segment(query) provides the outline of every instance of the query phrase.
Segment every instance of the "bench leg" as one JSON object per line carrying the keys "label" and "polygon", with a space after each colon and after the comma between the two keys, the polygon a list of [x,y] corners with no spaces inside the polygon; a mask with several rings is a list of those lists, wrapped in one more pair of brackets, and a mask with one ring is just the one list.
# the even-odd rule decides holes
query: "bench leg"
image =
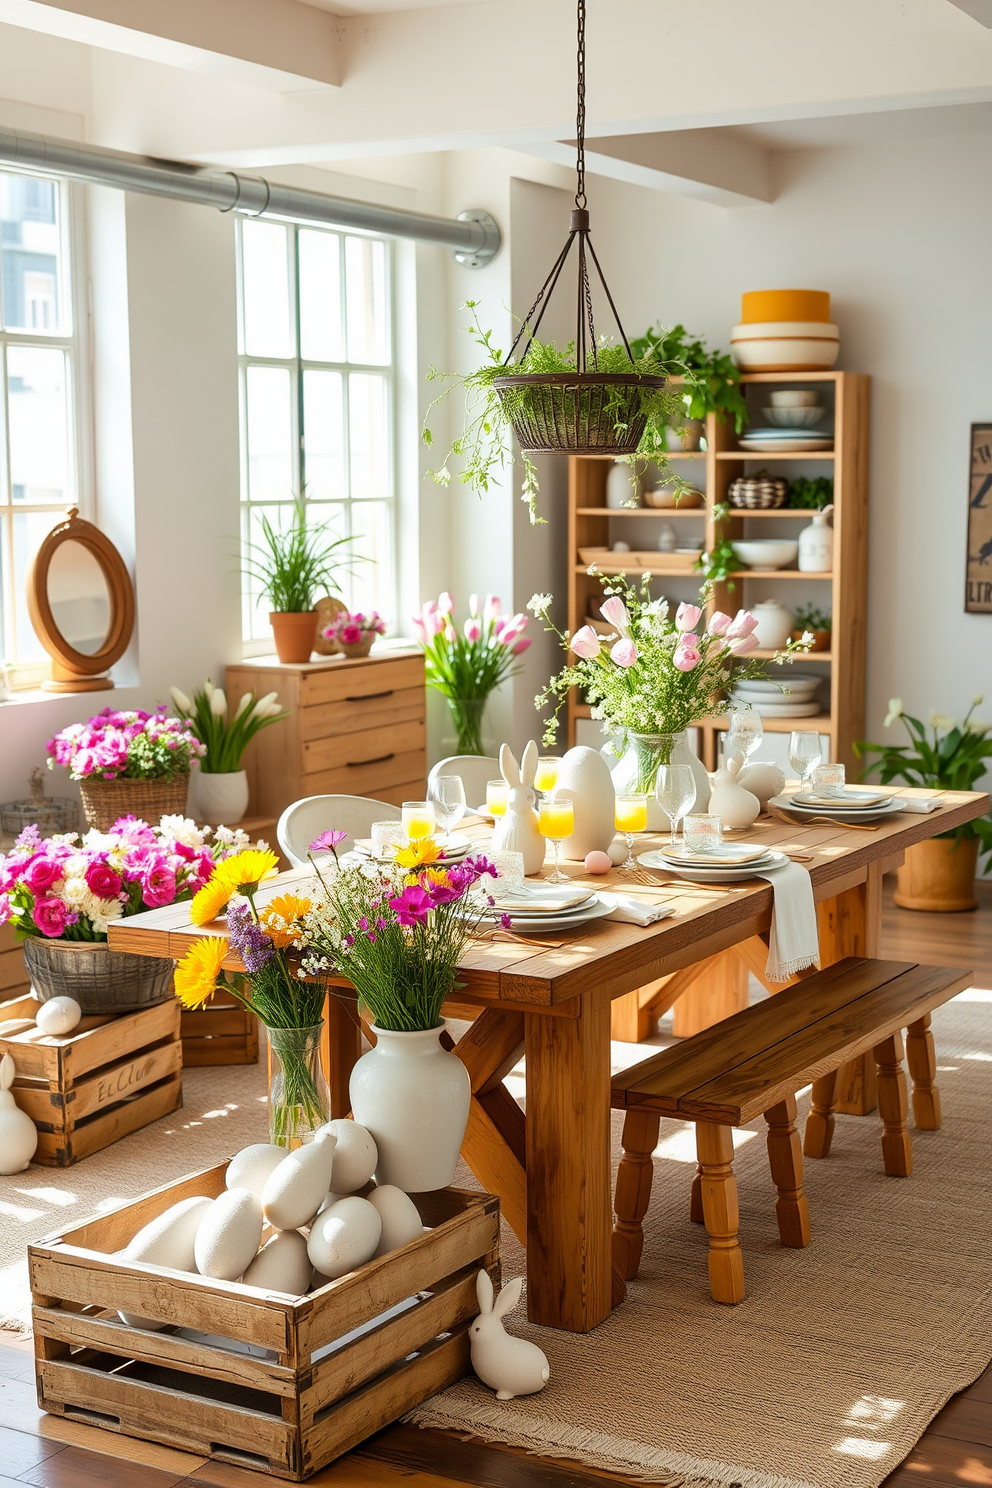
{"label": "bench leg", "polygon": [[803,1150],[805,1156],[815,1158],[826,1158],[830,1152],[835,1122],[833,1111],[839,1071],[835,1071],[814,1081],[812,1085],[812,1103],[805,1127]]}
{"label": "bench leg", "polygon": [[915,1127],[922,1130],[938,1130],[941,1126],[941,1112],[940,1093],[935,1083],[936,1065],[934,1042],[930,1029],[931,1019],[928,1013],[908,1026],[906,1033],[906,1047],[907,1061],[913,1084],[912,1099]]}
{"label": "bench leg", "polygon": [[765,1112],[764,1117],[768,1125],[767,1144],[772,1178],[777,1190],[776,1213],[782,1246],[802,1248],[808,1245],[810,1237],[809,1211],[802,1185],[802,1154],[800,1138],[794,1124],[797,1112],[795,1095],[791,1095]]}
{"label": "bench leg", "polygon": [[696,1123],[697,1154],[701,1170],[701,1191],[704,1219],[710,1243],[708,1262],[711,1295],[715,1301],[730,1304],[740,1303],[745,1297],[743,1259],[738,1240],[739,1216],[736,1182],[733,1172],[733,1143],[731,1127],[701,1122]]}
{"label": "bench leg", "polygon": [[902,1067],[903,1047],[901,1035],[897,1033],[874,1047],[873,1052],[878,1074],[878,1104],[883,1123],[882,1141],[884,1169],[889,1176],[908,1177],[912,1171],[912,1147],[906,1124],[908,1105],[906,1080]]}
{"label": "bench leg", "polygon": [[625,1114],[622,1138],[623,1153],[617,1176],[614,1206],[615,1220],[612,1237],[613,1305],[623,1300],[626,1293],[626,1281],[637,1275],[643,1244],[643,1218],[648,1207],[653,1177],[653,1152],[659,1140],[660,1117],[648,1111],[631,1107]]}
{"label": "bench leg", "polygon": [[690,1222],[700,1224],[704,1223],[702,1192],[702,1169],[697,1163],[697,1169],[692,1182],[690,1201]]}

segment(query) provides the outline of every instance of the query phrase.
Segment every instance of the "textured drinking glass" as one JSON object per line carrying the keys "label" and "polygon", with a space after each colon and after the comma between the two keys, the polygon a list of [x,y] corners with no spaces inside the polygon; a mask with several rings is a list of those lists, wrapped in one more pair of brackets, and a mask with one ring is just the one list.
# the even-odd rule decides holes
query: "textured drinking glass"
{"label": "textured drinking glass", "polygon": [[633,872],[637,866],[633,853],[633,842],[635,834],[645,831],[647,827],[647,796],[639,794],[626,794],[615,797],[615,827],[625,838],[628,849],[627,858],[619,865],[622,872]]}
{"label": "textured drinking glass", "polygon": [[817,766],[812,772],[813,793],[823,796],[842,796],[845,788],[845,767],[843,763],[825,763]]}
{"label": "textured drinking glass", "polygon": [[809,789],[808,782],[814,770],[820,763],[822,756],[822,749],[819,732],[802,730],[791,732],[789,747],[789,762],[800,778],[802,789]]}
{"label": "textured drinking glass", "polygon": [[550,793],[556,785],[561,763],[560,757],[540,757],[538,763],[533,787],[540,793]]}
{"label": "textured drinking glass", "polygon": [[371,834],[373,853],[378,857],[385,856],[392,849],[403,847],[406,842],[406,834],[402,822],[394,821],[374,822],[371,827]]}
{"label": "textured drinking glass", "polygon": [[552,841],[554,849],[555,865],[553,873],[549,875],[547,881],[555,883],[569,883],[569,878],[560,870],[560,843],[572,835],[574,828],[574,809],[572,801],[561,801],[546,797],[541,800],[539,807],[539,830],[544,837]]}
{"label": "textured drinking glass", "polygon": [[658,769],[655,794],[659,805],[669,817],[671,826],[670,847],[676,847],[678,823],[695,802],[696,792],[695,778],[691,766],[678,764],[662,764]]}
{"label": "textured drinking glass", "polygon": [[719,816],[711,814],[690,814],[685,816],[683,826],[683,838],[686,852],[703,855],[717,851],[722,845],[722,822]]}
{"label": "textured drinking glass", "polygon": [[741,754],[745,760],[760,746],[763,736],[763,724],[760,713],[755,709],[733,711],[730,716],[730,726],[728,732],[730,752]]}
{"label": "textured drinking glass", "polygon": [[506,780],[500,779],[487,782],[486,795],[486,804],[487,812],[495,818],[505,815],[509,788]]}
{"label": "textured drinking glass", "polygon": [[460,776],[439,776],[429,783],[428,796],[434,811],[436,822],[442,833],[447,834],[464,813],[466,805],[464,785]]}
{"label": "textured drinking glass", "polygon": [[435,828],[434,809],[430,801],[407,801],[402,803],[402,824],[408,838],[412,841],[419,840],[431,836]]}
{"label": "textured drinking glass", "polygon": [[508,850],[492,853],[490,859],[497,872],[497,877],[491,888],[492,896],[498,900],[508,894],[520,892],[524,886],[524,858],[522,853]]}

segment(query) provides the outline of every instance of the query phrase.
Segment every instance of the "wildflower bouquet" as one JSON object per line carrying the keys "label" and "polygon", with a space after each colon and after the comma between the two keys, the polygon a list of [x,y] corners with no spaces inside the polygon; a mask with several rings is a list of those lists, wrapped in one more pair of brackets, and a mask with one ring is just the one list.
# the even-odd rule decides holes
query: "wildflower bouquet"
{"label": "wildflower bouquet", "polygon": [[187,723],[189,731],[203,747],[202,769],[209,773],[232,773],[240,770],[242,757],[249,742],[261,729],[288,716],[279,706],[276,692],[270,692],[257,701],[252,691],[243,695],[234,714],[230,715],[225,690],[215,687],[208,678],[202,689],[195,690],[191,699],[174,686],[170,690],[172,699],[180,718]]}
{"label": "wildflower bouquet", "polygon": [[73,832],[41,841],[36,825],[24,829],[10,854],[0,858],[0,925],[12,921],[17,938],[38,937],[104,943],[110,921],[192,897],[208,882],[216,864],[249,844],[247,834],[226,828],[198,828],[192,820],[171,815],[154,827],[134,817],[120,818],[107,833],[91,830],[81,837]]}
{"label": "wildflower bouquet", "polygon": [[184,720],[168,716],[163,704],[153,712],[138,710],[115,711],[108,707],[85,723],[69,725],[47,743],[49,769],[56,764],[67,767],[73,780],[84,780],[92,776],[104,779],[167,780],[189,772],[192,758],[204,756],[205,747]]}
{"label": "wildflower bouquet", "polygon": [[470,596],[469,615],[460,632],[453,621],[454,599],[446,591],[435,601],[425,603],[420,614],[413,617],[414,630],[425,654],[427,684],[447,698],[457,734],[457,754],[484,754],[481,731],[483,711],[490,692],[518,670],[513,663],[532,643],[523,633],[529,621],[523,613],[507,616],[500,614],[500,598],[488,594],[481,606],[477,595]]}
{"label": "wildflower bouquet", "polygon": [[[314,976],[337,974],[348,978],[376,1028],[404,1033],[437,1028],[443,1003],[455,986],[458,963],[493,899],[485,893],[472,893],[497,871],[484,857],[470,857],[449,868],[436,868],[439,850],[429,838],[399,851],[395,865],[370,862],[338,867],[327,877],[318,869],[324,895],[304,919],[305,969]],[[345,834],[326,834],[311,844],[311,853],[337,846],[327,838]]]}

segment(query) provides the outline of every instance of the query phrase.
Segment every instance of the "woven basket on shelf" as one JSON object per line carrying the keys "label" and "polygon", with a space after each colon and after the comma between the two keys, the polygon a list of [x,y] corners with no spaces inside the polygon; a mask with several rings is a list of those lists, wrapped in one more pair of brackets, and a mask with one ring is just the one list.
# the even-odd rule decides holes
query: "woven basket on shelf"
{"label": "woven basket on shelf", "polygon": [[174,961],[112,951],[106,943],[61,940],[30,936],[23,941],[25,964],[35,990],[42,1001],[57,996],[68,996],[76,1001],[84,1014],[121,1013],[140,1010],[168,1000],[173,994]]}
{"label": "woven basket on shelf", "polygon": [[785,505],[788,495],[788,481],[772,476],[766,471],[760,471],[752,475],[737,478],[729,485],[728,498],[731,506],[741,509],[764,510],[781,508]]}
{"label": "woven basket on shelf", "polygon": [[[628,373],[601,373],[593,371],[550,374],[522,374],[499,376],[493,383],[522,450],[534,453],[620,456],[636,452],[645,429],[646,415],[641,409],[640,391],[664,388],[665,377]],[[621,389],[624,406],[617,408],[616,395]],[[527,389],[527,398],[518,396],[519,389]]]}
{"label": "woven basket on shelf", "polygon": [[190,777],[188,771],[166,779],[137,779],[119,778],[108,780],[93,776],[80,780],[80,788],[87,825],[106,832],[121,816],[133,815],[151,824],[156,824],[163,815],[185,815]]}

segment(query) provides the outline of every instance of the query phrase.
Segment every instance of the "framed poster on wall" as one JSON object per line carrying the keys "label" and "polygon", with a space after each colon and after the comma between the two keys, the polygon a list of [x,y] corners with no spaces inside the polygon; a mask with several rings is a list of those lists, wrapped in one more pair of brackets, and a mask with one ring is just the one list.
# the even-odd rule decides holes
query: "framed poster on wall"
{"label": "framed poster on wall", "polygon": [[971,424],[965,612],[992,614],[992,423]]}

